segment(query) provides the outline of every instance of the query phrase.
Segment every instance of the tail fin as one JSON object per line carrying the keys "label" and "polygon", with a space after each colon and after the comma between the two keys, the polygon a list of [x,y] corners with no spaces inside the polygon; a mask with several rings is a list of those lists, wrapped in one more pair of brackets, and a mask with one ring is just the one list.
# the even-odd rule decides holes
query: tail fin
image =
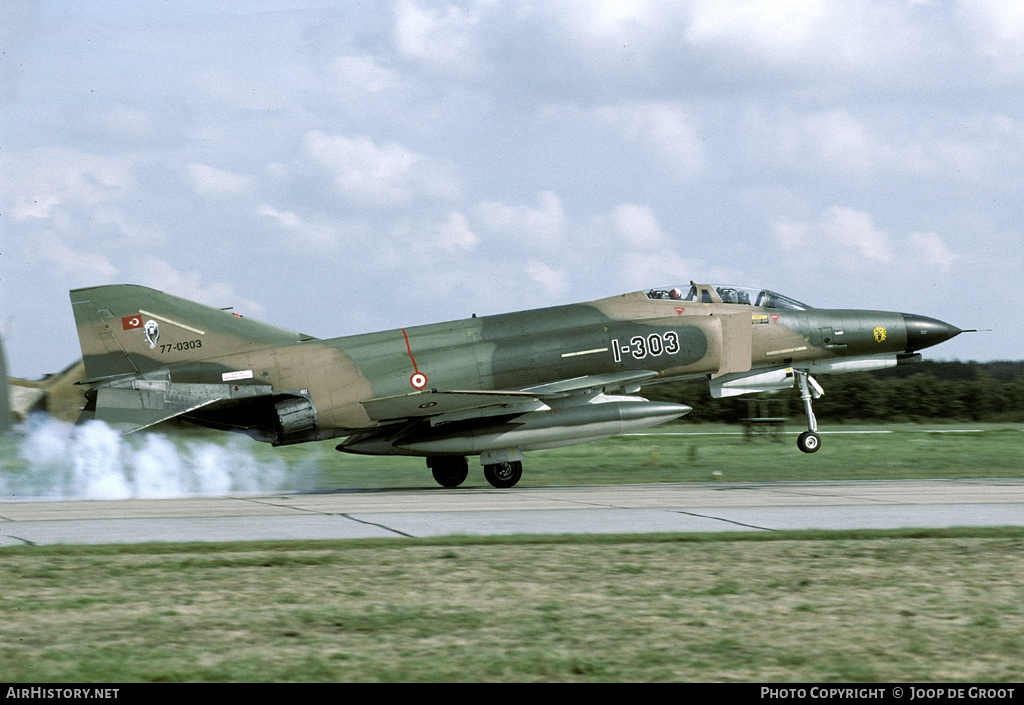
{"label": "tail fin", "polygon": [[72,290],[70,296],[87,376],[91,380],[127,374],[139,374],[180,362],[198,360],[314,339],[301,334],[141,286],[131,285],[111,285]]}

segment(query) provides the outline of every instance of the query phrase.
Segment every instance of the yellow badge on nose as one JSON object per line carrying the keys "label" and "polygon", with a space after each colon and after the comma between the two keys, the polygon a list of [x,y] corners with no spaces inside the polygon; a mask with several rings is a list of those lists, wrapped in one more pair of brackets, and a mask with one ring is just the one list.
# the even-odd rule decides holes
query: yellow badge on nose
{"label": "yellow badge on nose", "polygon": [[877,326],[879,327],[875,327],[873,332],[875,340],[880,343],[886,339],[886,328],[882,326]]}

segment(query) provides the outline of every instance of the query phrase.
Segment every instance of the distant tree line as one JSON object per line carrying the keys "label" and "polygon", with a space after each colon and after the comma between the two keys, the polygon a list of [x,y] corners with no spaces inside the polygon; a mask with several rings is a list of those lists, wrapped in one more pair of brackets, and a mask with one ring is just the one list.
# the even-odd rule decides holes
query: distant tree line
{"label": "distant tree line", "polygon": [[[957,421],[1024,422],[1024,362],[931,362],[927,361],[879,371],[817,377],[826,394],[812,403],[818,421],[905,422],[948,420]],[[682,420],[694,422],[736,422],[749,416],[768,416],[803,417],[803,406],[796,388],[777,393],[720,399],[711,398],[706,380],[695,382],[678,382],[646,387],[641,394],[651,399],[689,404],[694,410]]]}

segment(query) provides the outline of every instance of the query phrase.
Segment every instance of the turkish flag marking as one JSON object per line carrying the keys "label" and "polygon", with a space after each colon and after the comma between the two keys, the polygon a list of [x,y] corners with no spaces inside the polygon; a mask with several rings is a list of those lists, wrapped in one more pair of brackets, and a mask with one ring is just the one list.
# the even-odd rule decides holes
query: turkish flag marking
{"label": "turkish flag marking", "polygon": [[143,321],[141,315],[136,315],[132,316],[124,317],[122,319],[123,330],[127,330],[131,329],[140,328],[143,326]]}

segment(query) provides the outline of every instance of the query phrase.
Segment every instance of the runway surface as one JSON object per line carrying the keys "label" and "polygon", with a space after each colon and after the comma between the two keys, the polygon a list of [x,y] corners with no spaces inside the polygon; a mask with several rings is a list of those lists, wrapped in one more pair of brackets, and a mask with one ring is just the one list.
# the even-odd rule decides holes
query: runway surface
{"label": "runway surface", "polygon": [[1024,480],[1010,479],[963,480],[652,484],[557,487],[519,487],[509,490],[428,488],[413,490],[359,491],[316,494],[279,494],[148,500],[66,501],[0,501],[0,546],[60,544],[114,544],[161,542],[428,537],[461,535],[558,534],[759,531],[798,529],[859,529],[1024,526]]}

